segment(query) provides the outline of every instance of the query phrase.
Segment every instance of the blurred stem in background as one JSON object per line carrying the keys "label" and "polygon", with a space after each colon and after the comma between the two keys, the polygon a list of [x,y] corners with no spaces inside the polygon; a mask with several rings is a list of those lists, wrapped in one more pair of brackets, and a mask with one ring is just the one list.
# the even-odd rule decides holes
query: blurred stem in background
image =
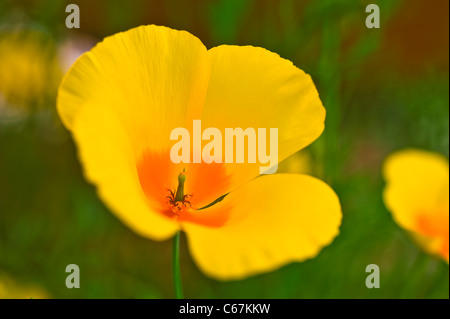
{"label": "blurred stem in background", "polygon": [[322,90],[322,100],[327,111],[326,124],[326,129],[324,133],[324,140],[325,146],[321,149],[324,172],[325,177],[329,183],[333,183],[337,179],[341,169],[338,155],[340,150],[339,128],[340,122],[340,103],[339,88],[341,81],[340,77],[339,62],[338,62],[341,37],[339,29],[332,25],[331,20],[326,20],[323,28],[321,54],[318,66],[319,84],[327,90]]}

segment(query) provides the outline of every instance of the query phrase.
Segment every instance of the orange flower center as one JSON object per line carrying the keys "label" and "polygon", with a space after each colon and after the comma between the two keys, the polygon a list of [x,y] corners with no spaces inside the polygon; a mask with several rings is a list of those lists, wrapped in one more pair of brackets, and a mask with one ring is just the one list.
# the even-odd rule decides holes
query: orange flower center
{"label": "orange flower center", "polygon": [[[166,152],[145,152],[142,157],[136,164],[137,173],[142,190],[148,200],[149,205],[153,210],[158,212],[169,218],[177,219],[179,221],[187,221],[212,227],[218,227],[224,224],[228,218],[228,211],[231,207],[224,207],[219,210],[209,211],[201,210],[213,203],[228,192],[231,181],[231,176],[227,173],[223,164],[215,163],[208,164],[204,163],[196,164],[174,164],[170,159],[170,155],[167,150]],[[178,180],[178,184],[173,183]]]}

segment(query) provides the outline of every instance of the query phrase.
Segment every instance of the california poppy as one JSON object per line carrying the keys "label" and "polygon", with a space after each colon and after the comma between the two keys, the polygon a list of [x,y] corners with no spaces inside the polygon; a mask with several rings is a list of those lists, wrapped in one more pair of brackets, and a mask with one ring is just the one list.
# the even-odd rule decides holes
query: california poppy
{"label": "california poppy", "polygon": [[384,200],[386,205],[391,212],[395,221],[403,228],[412,234],[417,243],[427,252],[439,256],[448,262],[449,258],[449,166],[448,159],[439,154],[425,151],[411,149],[398,152],[389,156],[384,165],[384,174],[387,184],[384,193]]}
{"label": "california poppy", "polygon": [[314,257],[337,236],[342,216],[339,199],[330,187],[320,180],[305,175],[279,174],[259,176],[259,163],[229,164],[225,163],[175,164],[170,160],[169,151],[174,142],[169,139],[171,130],[178,127],[191,128],[193,120],[201,119],[203,127],[226,128],[279,128],[279,161],[283,160],[314,141],[324,130],[325,111],[311,78],[287,60],[262,48],[224,45],[207,50],[199,39],[187,32],[156,26],[142,26],[107,38],[77,60],[60,85],[57,103],[59,114],[66,127],[72,132],[87,179],[96,186],[100,197],[122,221],[138,234],[156,240],[166,240],[181,231],[186,232],[190,253],[203,272],[217,279],[237,279],[275,269],[288,263]]}

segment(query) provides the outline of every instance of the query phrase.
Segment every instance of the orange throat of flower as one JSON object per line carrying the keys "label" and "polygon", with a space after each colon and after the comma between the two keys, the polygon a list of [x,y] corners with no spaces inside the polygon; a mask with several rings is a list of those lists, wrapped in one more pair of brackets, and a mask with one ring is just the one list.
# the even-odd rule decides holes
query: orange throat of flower
{"label": "orange throat of flower", "polygon": [[[213,227],[220,227],[228,220],[231,204],[223,205],[219,208],[203,210],[229,191],[231,183],[231,176],[227,172],[223,163],[218,164],[214,163],[209,164],[203,163],[194,165],[190,164],[181,166],[172,162],[168,151],[154,152],[145,151],[136,164],[136,168],[141,188],[147,199],[147,203],[151,210],[178,222],[188,222]],[[178,180],[178,184],[173,183]]]}

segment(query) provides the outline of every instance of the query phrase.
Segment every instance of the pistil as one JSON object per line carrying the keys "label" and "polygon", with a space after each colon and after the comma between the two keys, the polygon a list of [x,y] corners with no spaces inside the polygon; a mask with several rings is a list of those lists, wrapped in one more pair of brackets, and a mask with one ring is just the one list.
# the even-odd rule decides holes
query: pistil
{"label": "pistil", "polygon": [[183,169],[183,173],[182,171],[178,176],[178,185],[174,201],[177,202],[183,202],[184,198],[184,184],[186,180],[185,169]]}
{"label": "pistil", "polygon": [[193,195],[184,194],[184,184],[186,180],[185,170],[183,168],[183,172],[178,175],[178,185],[177,189],[175,193],[169,189],[168,190],[170,194],[167,198],[167,202],[173,214],[178,214],[187,208],[191,206],[190,199]]}

